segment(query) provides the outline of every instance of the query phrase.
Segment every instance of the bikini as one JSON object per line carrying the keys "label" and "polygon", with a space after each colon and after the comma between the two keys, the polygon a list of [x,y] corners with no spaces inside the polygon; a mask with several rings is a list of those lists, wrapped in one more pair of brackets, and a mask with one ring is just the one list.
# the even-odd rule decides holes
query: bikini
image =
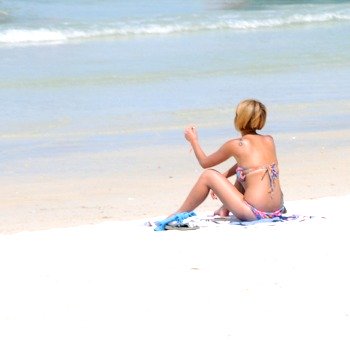
{"label": "bikini", "polygon": [[[240,166],[237,167],[236,172],[237,180],[242,183],[244,183],[248,174],[254,173],[258,171],[264,171],[263,176],[262,174],[261,180],[263,180],[266,175],[269,177],[270,188],[269,189],[269,193],[272,193],[274,190],[274,184],[275,180],[279,178],[278,165],[275,163],[271,163],[273,164],[256,167],[250,168],[244,168]],[[272,218],[280,216],[286,212],[284,205],[279,209],[273,212],[267,212],[259,210],[245,201],[244,201],[246,205],[250,208],[253,213],[258,220],[261,219]]]}

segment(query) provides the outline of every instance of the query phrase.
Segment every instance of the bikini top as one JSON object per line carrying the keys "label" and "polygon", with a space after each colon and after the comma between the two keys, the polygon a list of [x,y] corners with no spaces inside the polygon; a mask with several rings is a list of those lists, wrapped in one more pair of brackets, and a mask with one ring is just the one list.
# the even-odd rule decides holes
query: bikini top
{"label": "bikini top", "polygon": [[269,193],[273,192],[274,188],[274,181],[279,178],[279,174],[278,165],[275,163],[271,163],[273,164],[249,168],[245,168],[240,166],[237,167],[236,172],[237,180],[242,183],[245,182],[247,174],[251,174],[260,171],[264,171],[263,176],[262,174],[261,180],[263,180],[266,174],[269,176],[270,188]]}

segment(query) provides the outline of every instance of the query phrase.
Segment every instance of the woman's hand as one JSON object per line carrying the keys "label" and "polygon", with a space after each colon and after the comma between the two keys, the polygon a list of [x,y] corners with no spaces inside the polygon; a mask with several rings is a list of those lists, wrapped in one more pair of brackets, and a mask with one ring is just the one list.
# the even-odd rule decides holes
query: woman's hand
{"label": "woman's hand", "polygon": [[185,129],[184,133],[186,140],[190,142],[191,144],[194,141],[196,141],[198,137],[197,134],[196,127],[194,126],[190,126]]}

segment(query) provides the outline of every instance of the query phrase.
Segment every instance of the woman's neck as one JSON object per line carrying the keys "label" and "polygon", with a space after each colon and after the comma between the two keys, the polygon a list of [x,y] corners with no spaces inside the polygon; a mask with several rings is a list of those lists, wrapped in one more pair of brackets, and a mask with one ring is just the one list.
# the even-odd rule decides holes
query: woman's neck
{"label": "woman's neck", "polygon": [[257,135],[257,132],[254,130],[243,130],[242,129],[241,134],[242,137],[246,135]]}

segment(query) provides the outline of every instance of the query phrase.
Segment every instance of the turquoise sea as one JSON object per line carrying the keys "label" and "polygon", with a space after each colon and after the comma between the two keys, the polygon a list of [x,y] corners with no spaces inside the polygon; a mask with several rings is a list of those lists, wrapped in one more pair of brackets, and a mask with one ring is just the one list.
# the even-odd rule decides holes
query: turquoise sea
{"label": "turquoise sea", "polygon": [[[127,152],[134,148],[159,147],[171,148],[184,142],[181,130],[191,122],[200,127],[204,136],[214,140],[232,136],[230,128],[234,108],[241,99],[253,97],[262,100],[268,107],[271,115],[266,130],[278,134],[350,129],[350,1],[267,1],[229,0],[225,1],[183,0],[144,1],[136,0],[0,0],[0,132],[1,176],[10,177],[26,174],[68,174],[75,171],[98,172],[98,166],[86,166],[78,161],[80,154],[85,161],[92,155],[108,152]],[[115,168],[116,164],[110,164],[105,170]]]}

